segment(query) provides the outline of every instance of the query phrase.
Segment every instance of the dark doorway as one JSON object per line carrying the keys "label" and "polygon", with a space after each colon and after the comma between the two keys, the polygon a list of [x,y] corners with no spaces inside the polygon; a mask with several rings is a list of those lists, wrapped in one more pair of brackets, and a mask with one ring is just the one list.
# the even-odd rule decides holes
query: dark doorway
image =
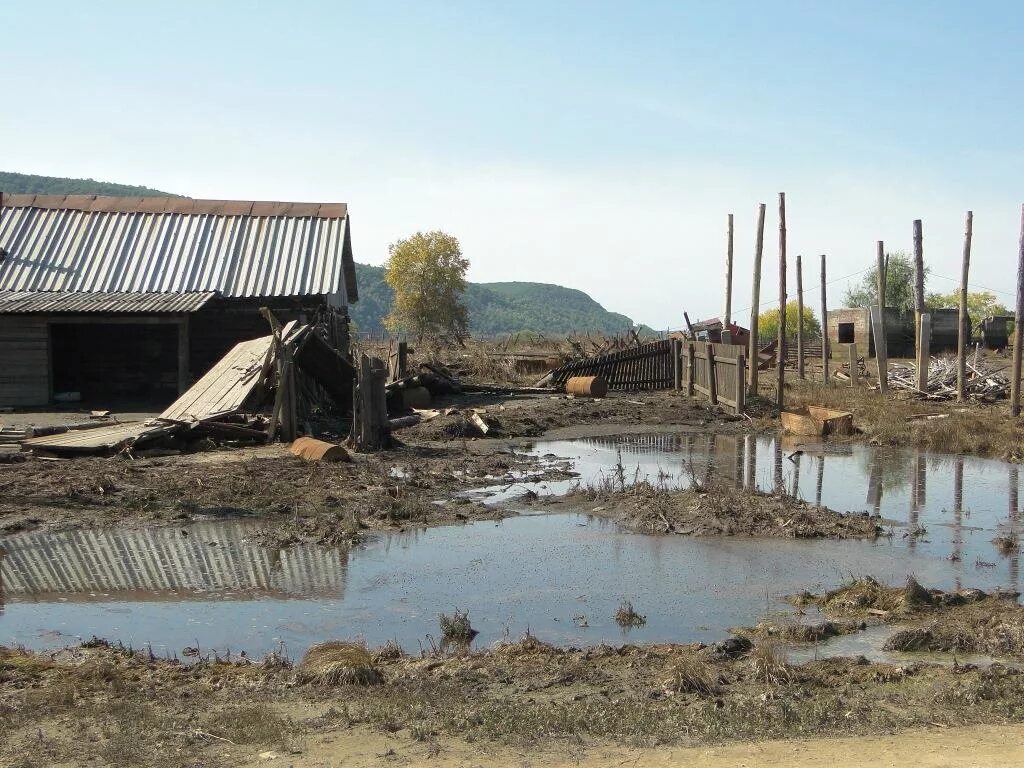
{"label": "dark doorway", "polygon": [[78,391],[82,401],[106,407],[123,404],[163,406],[172,402],[177,393],[177,357],[178,329],[175,324],[52,323],[50,333],[54,395]]}
{"label": "dark doorway", "polygon": [[855,343],[855,323],[844,323],[840,322],[838,325],[838,343]]}

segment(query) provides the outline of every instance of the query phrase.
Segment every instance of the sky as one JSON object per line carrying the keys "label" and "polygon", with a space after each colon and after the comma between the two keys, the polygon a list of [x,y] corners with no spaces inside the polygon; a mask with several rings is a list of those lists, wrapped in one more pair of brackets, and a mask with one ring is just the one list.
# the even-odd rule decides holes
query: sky
{"label": "sky", "polygon": [[991,290],[1012,307],[1024,190],[1024,16],[1015,2],[784,2],[440,2],[113,2],[12,3],[4,11],[0,170],[140,184],[193,197],[348,202],[356,260],[381,265],[390,243],[421,230],[444,229],[460,239],[474,282],[517,280],[557,283],[585,290],[607,308],[659,329],[723,313],[726,215],[735,214],[734,316],[749,318],[757,205],[767,204],[761,303],[778,305],[778,193],[786,192],[789,295],[795,296],[795,256],[802,253],[807,302],[818,307],[819,254],[828,255],[829,305],[839,307],[845,286],[872,265],[878,239],[890,250],[911,250],[913,218],[922,218],[931,291],[953,292],[959,279],[965,212],[975,212],[970,284]]}

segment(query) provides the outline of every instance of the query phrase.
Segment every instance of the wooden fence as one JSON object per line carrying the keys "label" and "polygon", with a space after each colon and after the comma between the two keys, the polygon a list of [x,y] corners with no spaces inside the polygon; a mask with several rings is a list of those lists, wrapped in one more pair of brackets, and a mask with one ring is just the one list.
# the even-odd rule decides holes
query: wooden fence
{"label": "wooden fence", "polygon": [[746,367],[745,348],[741,346],[698,342],[684,342],[677,340],[659,340],[618,352],[567,364],[552,372],[552,383],[563,387],[569,378],[577,376],[600,376],[606,380],[610,390],[631,390],[686,389],[689,395],[703,394],[712,404],[722,405],[736,413],[743,412],[745,404],[745,375]]}
{"label": "wooden fence", "polygon": [[569,378],[577,376],[600,376],[606,380],[610,390],[643,390],[670,389],[675,385],[670,340],[659,340],[621,351],[569,363],[553,371],[553,383],[562,387]]}

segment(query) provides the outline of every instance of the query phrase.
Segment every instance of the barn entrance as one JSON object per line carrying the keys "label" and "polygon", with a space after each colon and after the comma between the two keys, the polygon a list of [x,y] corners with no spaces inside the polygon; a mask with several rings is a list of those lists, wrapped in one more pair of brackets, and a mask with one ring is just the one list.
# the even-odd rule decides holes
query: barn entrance
{"label": "barn entrance", "polygon": [[75,400],[73,393],[78,393],[81,401],[105,407],[130,404],[136,405],[163,406],[173,401],[178,391],[178,325],[170,323],[153,324],[131,323],[55,323],[50,324],[51,377],[54,400]]}

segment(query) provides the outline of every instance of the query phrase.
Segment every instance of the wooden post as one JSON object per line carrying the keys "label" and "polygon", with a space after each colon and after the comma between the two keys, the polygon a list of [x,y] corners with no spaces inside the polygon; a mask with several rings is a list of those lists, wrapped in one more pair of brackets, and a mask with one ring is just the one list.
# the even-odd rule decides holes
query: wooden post
{"label": "wooden post", "polygon": [[386,448],[390,442],[389,425],[387,416],[385,384],[387,375],[384,363],[363,353],[359,359],[357,395],[353,429],[357,449],[365,451]]}
{"label": "wooden post", "polygon": [[820,258],[821,264],[820,276],[821,288],[821,314],[822,336],[822,351],[823,383],[827,384],[830,382],[829,371],[829,365],[830,357],[828,327],[827,312],[826,281],[826,255],[822,254]]}
{"label": "wooden post", "polygon": [[180,320],[178,327],[177,360],[177,377],[178,395],[182,394],[189,388],[190,374],[189,320],[187,315]]}
{"label": "wooden post", "polygon": [[930,361],[930,314],[922,312],[920,316],[920,321],[918,331],[919,341],[917,351],[917,377],[916,386],[919,392],[923,392],[927,391],[928,372]]}
{"label": "wooden post", "polygon": [[1024,318],[1024,205],[1022,205],[1021,228],[1019,247],[1016,308],[1014,326],[1014,344],[1011,383],[1011,415],[1016,418],[1020,413],[1020,391],[1022,367],[1022,356],[1024,344],[1024,326],[1022,322]]}
{"label": "wooden post", "polygon": [[681,388],[681,372],[680,367],[681,359],[681,343],[679,339],[673,338],[670,342],[673,377],[673,389],[678,392]]}
{"label": "wooden post", "polygon": [[745,413],[745,358],[743,354],[739,353],[736,359],[735,373],[736,401],[736,411],[738,415]]}
{"label": "wooden post", "polygon": [[968,280],[973,224],[973,211],[968,211],[966,215],[965,236],[963,250],[959,304],[959,318],[957,352],[957,402],[964,402],[966,389],[966,350],[969,318],[967,304]]}
{"label": "wooden post", "polygon": [[779,310],[777,360],[776,368],[777,378],[777,389],[776,404],[781,410],[784,402],[785,367],[786,359],[786,273],[787,269],[786,238],[785,193],[779,192]]}
{"label": "wooden post", "polygon": [[802,258],[799,253],[796,258],[797,303],[797,372],[798,378],[805,379],[804,352],[803,319],[803,312],[804,308],[803,299],[802,276]]}
{"label": "wooden post", "polygon": [[759,346],[758,331],[759,301],[765,213],[766,205],[762,203],[758,207],[753,277],[749,348],[748,358],[750,362],[749,367],[748,385],[750,394],[754,396],[758,394],[758,380]]}
{"label": "wooden post", "polygon": [[875,305],[871,307],[872,330],[873,330],[880,394],[884,396],[888,392],[887,369],[887,348],[884,317],[884,309],[879,305]]}
{"label": "wooden post", "polygon": [[686,377],[687,391],[687,395],[691,398],[695,396],[695,346],[692,341],[687,344],[687,373]]}
{"label": "wooden post", "polygon": [[711,405],[718,405],[717,388],[717,373],[715,360],[714,345],[709,342],[706,346],[709,398]]}
{"label": "wooden post", "polygon": [[729,329],[731,322],[733,263],[734,229],[734,215],[728,213],[727,237],[725,302],[725,308],[723,324],[726,331]]}
{"label": "wooden post", "polygon": [[[925,312],[924,299],[924,275],[922,220],[913,220],[914,275],[915,332],[919,331],[921,313]],[[919,337],[915,342],[920,342]]]}
{"label": "wooden post", "polygon": [[395,380],[403,379],[407,375],[408,355],[408,344],[407,340],[402,340],[397,343],[397,357],[395,375]]}
{"label": "wooden post", "polygon": [[851,343],[847,345],[850,370],[850,384],[851,388],[856,388],[858,381],[858,358],[856,344]]}
{"label": "wooden post", "polygon": [[879,304],[884,310],[886,297],[886,289],[885,282],[886,278],[885,269],[885,260],[884,245],[883,241],[877,241],[877,295]]}

